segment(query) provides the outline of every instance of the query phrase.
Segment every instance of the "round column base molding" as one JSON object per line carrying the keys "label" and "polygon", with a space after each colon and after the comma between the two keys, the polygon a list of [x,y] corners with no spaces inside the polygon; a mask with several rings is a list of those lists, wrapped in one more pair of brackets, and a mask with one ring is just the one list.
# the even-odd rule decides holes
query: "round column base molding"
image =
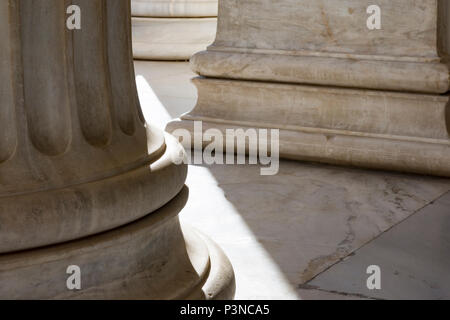
{"label": "round column base molding", "polygon": [[0,221],[2,228],[0,235],[0,253],[6,253],[46,246],[74,240],[116,228],[136,220],[158,209],[167,203],[178,194],[183,187],[187,172],[187,165],[176,165],[173,161],[180,157],[183,149],[175,138],[166,133],[165,138],[165,146],[161,151],[156,159],[148,159],[137,164],[123,173],[109,177],[71,186],[5,197],[0,197],[0,206],[1,210]]}
{"label": "round column base molding", "polygon": [[0,299],[155,299],[159,300],[180,299],[231,299],[234,295],[234,276],[232,268],[228,260],[218,247],[197,232],[189,228],[182,230],[177,214],[184,206],[188,196],[188,191],[185,187],[180,194],[161,209],[133,223],[105,233],[59,245],[16,253],[1,255],[0,260]]}

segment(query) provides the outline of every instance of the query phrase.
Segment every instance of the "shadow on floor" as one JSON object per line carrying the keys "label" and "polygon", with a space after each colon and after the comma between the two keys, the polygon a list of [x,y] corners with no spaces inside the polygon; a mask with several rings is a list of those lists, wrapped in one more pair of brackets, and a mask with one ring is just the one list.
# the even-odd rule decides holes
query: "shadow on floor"
{"label": "shadow on floor", "polygon": [[[279,174],[275,176],[260,176],[258,166],[227,166],[215,165],[206,167],[216,181],[224,196],[247,225],[257,243],[261,244],[292,286],[298,289],[297,292],[301,297],[303,285],[320,273],[391,228],[442,195],[450,189],[450,180],[440,178],[347,168],[289,161],[281,161]],[[242,254],[251,256],[252,243],[244,240],[234,246],[232,250],[240,250]],[[233,218],[227,223],[227,218],[223,217],[219,228],[233,230]],[[360,270],[352,270],[365,276],[367,266],[362,266]],[[203,185],[203,194],[207,197],[208,191]],[[264,281],[264,274],[260,274],[260,281]]]}

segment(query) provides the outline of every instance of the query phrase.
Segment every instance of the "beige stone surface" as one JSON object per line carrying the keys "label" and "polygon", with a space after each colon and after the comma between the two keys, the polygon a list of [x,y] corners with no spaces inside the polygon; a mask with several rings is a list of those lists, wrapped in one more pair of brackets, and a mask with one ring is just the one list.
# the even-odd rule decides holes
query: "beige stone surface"
{"label": "beige stone surface", "polygon": [[218,0],[131,0],[131,5],[132,15],[136,17],[209,17],[217,17],[218,5]]}
{"label": "beige stone surface", "polygon": [[[199,97],[194,110],[168,125],[168,130],[172,132],[180,127],[190,129],[193,137],[194,121],[203,121],[203,131],[216,127],[226,135],[226,129],[273,128],[280,129],[280,155],[285,158],[403,171],[450,176],[450,143],[445,115],[448,105],[448,96],[438,96],[402,93],[359,90],[241,81],[219,80],[197,78],[193,80],[199,91]],[[185,147],[193,143],[187,140]]]}
{"label": "beige stone surface", "polygon": [[[274,176],[260,176],[260,166],[242,165],[232,165],[190,166],[187,181],[190,191],[190,199],[180,215],[181,221],[211,233],[213,238],[223,249],[233,265],[236,276],[236,299],[338,299],[359,298],[355,295],[344,295],[325,291],[317,291],[304,285],[313,278],[396,225],[402,226],[403,221],[431,203],[450,190],[450,180],[441,178],[329,166],[282,160],[280,164],[280,172]],[[365,272],[368,265],[382,263],[386,266],[390,265],[387,256],[382,261],[380,255],[375,259],[368,259],[359,274],[349,274],[344,278],[336,280],[364,287],[367,277]],[[396,242],[388,243],[385,248],[396,248]],[[438,256],[434,247],[423,245]],[[446,273],[441,271],[433,276],[445,277]],[[441,257],[449,255],[445,250],[440,252]],[[418,280],[423,275],[414,273]],[[343,294],[354,291],[340,290]],[[415,261],[406,259],[405,264]],[[441,229],[446,224],[442,220]]]}
{"label": "beige stone surface", "polygon": [[[347,292],[351,294],[389,300],[450,300],[450,279],[447,275],[450,267],[450,257],[449,253],[450,237],[448,231],[448,218],[450,210],[450,191],[400,224],[394,227],[357,251],[350,257],[332,267],[309,283],[310,287],[322,290],[338,292]],[[382,272],[382,290],[369,290],[366,285],[366,278],[365,267],[376,261]]]}
{"label": "beige stone surface", "polygon": [[[371,295],[349,286],[366,288],[366,266],[379,263],[382,268],[382,289],[376,297],[388,296],[394,287],[398,298],[416,296],[418,286],[422,297],[430,290],[440,293],[434,297],[444,297],[445,281],[432,282],[446,277],[448,253],[444,248],[448,245],[446,227],[448,209],[439,197],[450,190],[450,180],[443,178],[312,164],[299,161],[280,160],[280,172],[274,176],[260,176],[260,165],[214,165],[190,166],[187,181],[190,192],[189,201],[180,214],[181,221],[206,232],[223,248],[233,265],[237,280],[236,299],[362,299]],[[171,117],[175,118],[194,107],[197,94],[190,80],[194,75],[185,62],[149,62],[139,61],[135,63],[143,111],[149,121],[162,121],[154,124],[164,126]],[[322,274],[331,281],[331,285],[320,286],[308,281],[317,274]],[[164,106],[157,111],[151,104],[150,89]],[[378,251],[368,250],[363,263],[354,265],[359,253],[375,246]],[[342,265],[351,265],[350,271],[336,274]],[[165,117],[154,116],[159,110]],[[401,272],[397,276],[388,273],[396,271]],[[434,210],[441,205],[441,213]],[[423,242],[419,245],[407,245]]]}
{"label": "beige stone surface", "polygon": [[417,141],[428,139],[437,143],[449,144],[448,138],[449,134],[445,116],[449,98],[446,94],[442,96],[367,90],[341,89],[325,87],[270,83],[261,83],[246,81],[217,80],[200,78],[194,78],[193,82],[198,89],[199,95],[196,107],[186,118],[199,118],[216,119],[233,122],[252,123],[257,127],[269,127],[273,124],[281,124],[280,128],[287,129],[307,130],[309,128],[326,131],[345,132],[349,134],[363,132],[365,136],[372,137],[388,136],[392,138],[416,140]]}
{"label": "beige stone surface", "polygon": [[322,1],[308,0],[300,2],[293,0],[283,0],[276,2],[265,0],[254,2],[231,0],[220,1],[220,16],[216,41],[208,50],[208,54],[200,54],[193,65],[195,70],[206,76],[244,79],[303,83],[376,89],[444,93],[449,90],[448,69],[446,59],[448,55],[450,32],[447,21],[450,9],[447,0],[398,0],[394,1],[384,0],[376,2],[381,10],[381,30],[370,30],[367,26],[368,14],[365,10],[374,3],[358,0]]}
{"label": "beige stone surface", "polygon": [[190,70],[188,62],[158,61],[135,61],[138,91],[144,116],[153,124],[165,129],[166,123],[193,109],[197,100],[197,88],[191,83],[191,79],[196,75]]}
{"label": "beige stone surface", "polygon": [[216,36],[218,1],[216,0],[131,0],[132,7],[133,25],[133,46],[134,56],[136,59],[151,60],[189,60],[191,56],[197,52],[205,50],[214,40]]}
{"label": "beige stone surface", "polygon": [[217,18],[146,18],[134,17],[132,21],[133,25],[133,50],[135,59],[150,60],[189,60],[192,55],[198,52],[205,50],[214,40],[216,32]]}
{"label": "beige stone surface", "polygon": [[192,120],[203,120],[205,128],[217,128],[223,131],[229,128],[280,128],[280,150],[282,156],[288,158],[450,176],[450,128],[450,114],[448,110],[449,70],[447,63],[450,33],[447,22],[450,8],[447,1],[434,0],[422,1],[380,1],[376,4],[381,8],[382,26],[380,30],[368,30],[366,22],[369,16],[365,9],[373,3],[358,0],[296,1],[292,0],[247,2],[232,0],[224,0],[219,3],[220,11],[216,40],[208,49],[195,55],[191,60],[192,69],[203,77],[194,81],[199,91],[198,103],[192,112],[181,117],[182,121],[168,125],[169,132],[177,128],[192,129]]}
{"label": "beige stone surface", "polygon": [[[176,216],[187,198],[187,191],[183,189],[188,167],[174,163],[182,154],[182,148],[174,138],[146,124],[138,101],[132,57],[130,2],[123,1],[81,0],[73,2],[80,6],[83,13],[82,30],[71,31],[66,28],[65,2],[59,0],[37,1],[9,0],[0,3],[0,29],[6,40],[0,44],[0,75],[2,79],[0,98],[2,103],[1,124],[5,124],[0,141],[0,298],[8,299],[87,298],[145,298],[153,299],[190,298],[231,298],[235,292],[233,271],[227,259],[214,244],[194,231],[182,232]],[[79,265],[82,273],[82,290],[74,292],[68,290],[66,269],[71,265]]]}
{"label": "beige stone surface", "polygon": [[[381,30],[376,31],[367,29],[367,8],[374,3],[369,0],[321,0],[305,0],[300,3],[295,0],[281,0],[275,2],[271,0],[250,1],[227,0],[219,2],[221,16],[216,46],[249,48],[290,51],[308,51],[315,52],[369,55],[401,59],[421,60],[437,59],[443,54],[448,54],[448,34],[447,25],[448,5],[446,0],[379,0],[376,4],[381,8]],[[437,41],[439,41],[442,52],[438,52]]]}

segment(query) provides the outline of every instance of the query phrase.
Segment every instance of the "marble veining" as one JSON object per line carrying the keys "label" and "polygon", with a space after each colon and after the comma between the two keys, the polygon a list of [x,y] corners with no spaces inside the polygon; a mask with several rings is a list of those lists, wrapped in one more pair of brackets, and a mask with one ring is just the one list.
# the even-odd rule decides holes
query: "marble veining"
{"label": "marble veining", "polygon": [[[380,171],[371,171],[286,161],[281,161],[279,175],[271,177],[261,177],[257,166],[221,166],[201,167],[191,166],[187,182],[190,189],[191,198],[181,215],[185,221],[209,232],[227,253],[236,271],[237,283],[237,298],[244,299],[263,298],[302,298],[304,284],[331,266],[431,202],[450,189],[450,180],[414,175],[405,175]],[[207,200],[203,195],[206,191],[210,195]]]}

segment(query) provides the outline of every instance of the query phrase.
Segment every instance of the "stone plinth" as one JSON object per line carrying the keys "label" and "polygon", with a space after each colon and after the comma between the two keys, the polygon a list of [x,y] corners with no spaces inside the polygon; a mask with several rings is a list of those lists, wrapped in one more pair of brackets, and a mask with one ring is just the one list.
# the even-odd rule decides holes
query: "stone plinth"
{"label": "stone plinth", "polygon": [[218,5],[217,0],[132,0],[133,50],[135,59],[152,60],[187,60],[195,53],[203,50],[214,41],[217,25],[217,11]]}
{"label": "stone plinth", "polygon": [[[71,31],[66,28],[65,2],[58,0],[33,1],[23,0],[9,0],[0,2],[0,30],[3,40],[0,46],[0,98],[2,102],[0,125],[3,131],[0,140],[0,299],[92,298],[132,298],[151,299],[232,297],[234,285],[232,269],[227,259],[216,246],[194,231],[187,229],[183,233],[177,216],[187,198],[187,191],[184,186],[187,170],[186,166],[173,164],[183,151],[174,138],[146,125],[140,109],[135,84],[131,45],[130,4],[126,1],[81,0],[72,2],[82,10],[82,29]],[[68,291],[66,270],[71,264],[81,268],[81,291]]]}
{"label": "stone plinth", "polygon": [[199,92],[197,107],[179,121],[169,125],[169,131],[180,127],[192,129],[192,120],[204,120],[205,128],[214,127],[224,130],[228,127],[259,127],[280,129],[280,152],[282,157],[303,160],[450,176],[450,149],[449,74],[448,60],[450,32],[448,24],[450,5],[445,1],[379,0],[377,4],[381,10],[381,29],[369,29],[367,22],[371,15],[367,10],[373,2],[356,0],[337,1],[333,0],[323,1],[266,0],[256,1],[222,0],[220,4],[218,30],[216,40],[206,51],[196,54],[191,61],[192,68],[202,77],[194,80]]}

